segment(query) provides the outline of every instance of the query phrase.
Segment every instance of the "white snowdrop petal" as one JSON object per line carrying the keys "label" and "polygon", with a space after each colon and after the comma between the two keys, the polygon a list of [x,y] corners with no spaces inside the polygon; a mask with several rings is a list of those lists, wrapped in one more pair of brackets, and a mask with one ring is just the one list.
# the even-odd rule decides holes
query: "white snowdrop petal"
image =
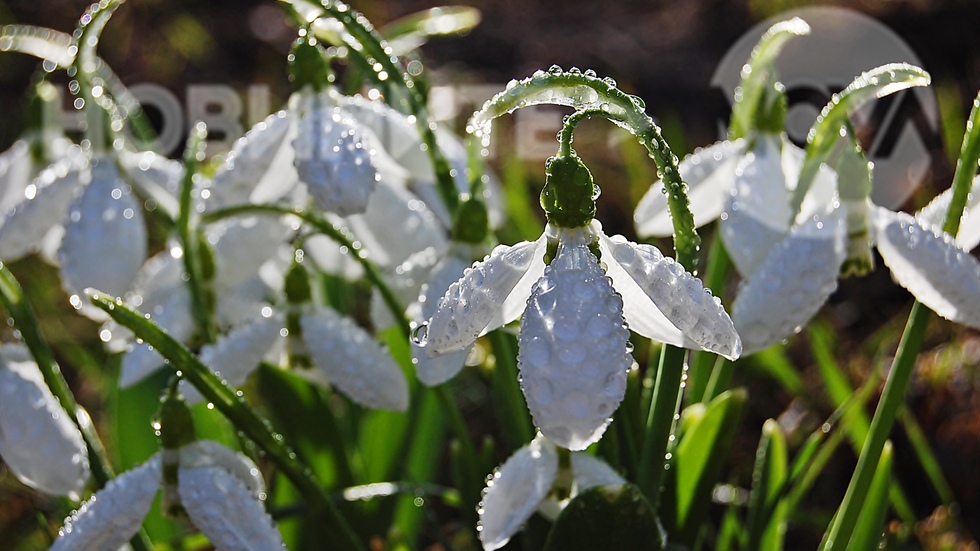
{"label": "white snowdrop petal", "polygon": [[[744,140],[739,139],[733,142],[721,141],[686,156],[679,164],[679,171],[683,180],[688,186],[688,195],[696,226],[700,227],[713,221],[723,212],[728,194],[734,183],[736,165],[745,147]],[[641,199],[634,213],[634,222],[639,236],[667,237],[673,235],[673,227],[668,208],[662,181],[658,179]]]}
{"label": "white snowdrop petal", "polygon": [[30,141],[19,139],[13,143],[9,149],[0,154],[0,216],[5,215],[17,205],[25,200],[25,192],[33,177],[34,166],[30,149]]}
{"label": "white snowdrop petal", "polygon": [[368,407],[402,411],[408,409],[408,384],[401,369],[373,337],[349,319],[341,316],[329,308],[318,308],[301,317],[302,338],[317,368],[309,370],[302,370],[298,373],[317,382],[333,385],[353,400]]}
{"label": "white snowdrop petal", "polygon": [[491,551],[503,547],[524,523],[528,520],[551,489],[557,473],[558,461],[553,445],[541,438],[537,438],[509,458],[488,480],[479,509],[480,519],[478,529],[484,550]]}
{"label": "white snowdrop petal", "polygon": [[207,207],[212,210],[250,202],[267,202],[276,200],[287,194],[295,185],[297,178],[293,165],[293,152],[289,144],[294,124],[295,116],[284,110],[268,116],[249,130],[246,135],[239,139],[216,172],[212,181]]}
{"label": "white snowdrop petal", "polygon": [[[629,242],[620,235],[609,238],[602,236],[600,240],[600,250],[615,288],[622,294],[625,306],[625,318],[631,329],[647,337],[683,347],[708,350],[731,359],[737,358],[741,352],[741,342],[732,322],[718,298],[713,296],[700,280],[671,258],[665,257],[654,246]],[[657,313],[676,331],[664,331]]]}
{"label": "white snowdrop petal", "polygon": [[17,478],[27,485],[49,494],[68,496],[76,500],[84,488],[90,473],[86,446],[77,427],[48,388],[38,367],[25,348],[19,345],[5,345],[0,350],[0,456]]}
{"label": "white snowdrop petal", "polygon": [[753,276],[743,282],[732,308],[732,318],[743,343],[744,355],[766,348],[798,332],[819,310],[836,288],[839,271],[845,257],[844,226],[841,216],[834,216],[820,222],[814,221],[796,228],[789,236],[776,245]]}
{"label": "white snowdrop petal", "polygon": [[362,213],[346,217],[346,224],[364,251],[375,264],[381,267],[393,267],[406,260],[413,254],[432,246],[441,255],[449,245],[443,229],[427,206],[410,192],[382,180],[370,196],[366,210]]}
{"label": "white snowdrop petal", "polygon": [[789,204],[789,195],[783,170],[779,140],[778,136],[764,135],[758,137],[754,148],[741,159],[736,168],[735,181],[726,208],[726,213],[720,225],[720,232],[733,263],[743,277],[750,277],[774,245],[788,233],[792,215]]}
{"label": "white snowdrop petal", "polygon": [[414,346],[412,351],[416,374],[420,381],[427,386],[436,386],[450,380],[461,371],[474,346],[472,344],[462,349],[431,357],[427,356],[423,349]]}
{"label": "white snowdrop petal", "polygon": [[[971,192],[964,211],[956,237],[956,245],[965,251],[971,251],[980,244],[980,193]],[[940,231],[952,197],[951,189],[948,189],[936,197],[915,215],[916,220],[925,227],[933,227]],[[980,175],[973,180],[972,189],[976,189],[980,183]]]}
{"label": "white snowdrop petal", "polygon": [[585,490],[592,487],[618,484],[623,484],[627,481],[605,462],[593,456],[583,453],[571,453],[571,464],[578,491],[580,493]]}
{"label": "white snowdrop petal", "polygon": [[124,150],[119,152],[119,159],[120,167],[129,176],[129,180],[138,188],[142,195],[149,198],[168,215],[175,218],[178,214],[179,202],[178,198],[180,184],[183,178],[184,170],[183,164],[150,151],[138,152]]}
{"label": "white snowdrop petal", "polygon": [[[837,201],[837,174],[824,163],[819,168],[817,173],[795,219],[795,224],[802,224],[815,215],[820,216],[825,216],[834,208]],[[805,150],[793,144],[785,132],[781,135],[782,147],[782,168],[787,190],[795,190],[805,157]]]}
{"label": "white snowdrop petal", "polygon": [[214,467],[221,468],[244,485],[253,499],[260,499],[265,490],[265,485],[261,473],[253,461],[246,456],[215,441],[207,440],[198,440],[179,449],[179,463],[182,470],[187,469],[205,467]]}
{"label": "white snowdrop petal", "polygon": [[878,249],[884,262],[890,269],[894,279],[913,294],[917,299],[944,318],[976,328],[980,328],[980,263],[971,255],[958,247],[948,235],[923,227],[907,214],[891,212],[878,207],[874,213],[875,237]]}
{"label": "white snowdrop petal", "polygon": [[115,296],[123,296],[131,287],[147,256],[147,235],[143,220],[143,209],[126,183],[120,177],[113,159],[104,159],[93,162],[91,182],[71,206],[65,234],[59,253],[63,286],[71,294],[81,294],[87,288],[95,288]]}
{"label": "white snowdrop petal", "polygon": [[[545,242],[543,237],[536,242],[521,242],[511,246],[499,245],[483,261],[477,262],[465,270],[462,278],[453,283],[439,301],[436,309],[425,329],[425,346],[431,356],[461,349],[472,343],[499,315],[506,299],[515,294],[514,289],[543,252]],[[526,303],[526,297],[516,297]]]}
{"label": "white snowdrop petal", "polygon": [[278,250],[294,231],[274,217],[257,216],[255,217],[238,217],[210,225],[206,231],[207,237],[212,246],[214,256],[216,281],[225,289],[233,287],[254,275],[261,266],[276,254]]}
{"label": "white snowdrop petal", "polygon": [[265,551],[285,548],[278,529],[260,501],[251,496],[246,487],[238,480],[222,469],[214,467],[182,468],[179,473],[179,490],[181,502],[191,521],[208,539],[215,548],[225,551]]}
{"label": "white snowdrop petal", "polygon": [[344,216],[362,212],[366,209],[369,196],[376,186],[379,176],[372,159],[374,145],[367,140],[350,115],[336,107],[319,107],[305,114],[299,123],[296,138],[293,143],[296,169],[300,180],[305,183],[317,207]]}
{"label": "white snowdrop petal", "polygon": [[82,184],[82,168],[77,161],[65,159],[45,168],[32,182],[33,190],[32,197],[19,202],[12,211],[1,213],[4,217],[0,229],[0,257],[4,260],[13,260],[28,254],[38,251],[46,234],[55,226],[60,224],[66,219],[69,208]]}
{"label": "white snowdrop petal", "polygon": [[[150,314],[154,323],[179,342],[187,342],[196,330],[196,323],[190,312],[190,297],[186,286],[180,286],[172,289],[170,295],[165,298],[156,294],[155,298],[163,298],[163,303],[154,304],[143,302],[136,309]],[[140,381],[164,364],[164,359],[154,350],[146,344],[133,342],[127,348],[122,361],[119,385],[124,388]]]}
{"label": "white snowdrop petal", "polygon": [[522,388],[535,424],[545,436],[559,446],[574,450],[581,450],[600,439],[625,394],[628,372],[633,360],[627,350],[629,335],[623,320],[623,303],[584,240],[571,241],[561,236],[562,241],[557,256],[533,287],[521,323],[518,360]]}
{"label": "white snowdrop petal", "polygon": [[164,365],[165,360],[156,350],[144,343],[132,343],[126,350],[121,363],[119,384],[120,388],[127,388],[143,380],[154,373]]}
{"label": "white snowdrop petal", "polygon": [[308,236],[303,242],[303,249],[318,269],[330,274],[336,275],[348,280],[355,280],[363,277],[363,268],[357,261],[347,247],[343,247],[331,238],[321,234]]}
{"label": "white snowdrop petal", "polygon": [[112,480],[89,500],[81,505],[66,521],[50,551],[116,551],[137,533],[152,503],[161,483],[161,464],[158,455]]}
{"label": "white snowdrop petal", "polygon": [[[266,318],[260,317],[253,322],[233,329],[227,334],[219,338],[217,342],[203,346],[199,353],[199,358],[203,364],[207,366],[229,386],[235,388],[243,386],[249,376],[258,366],[281,337],[280,330],[286,325],[281,314]],[[187,384],[181,387],[188,403],[197,403],[203,398],[192,385]]]}

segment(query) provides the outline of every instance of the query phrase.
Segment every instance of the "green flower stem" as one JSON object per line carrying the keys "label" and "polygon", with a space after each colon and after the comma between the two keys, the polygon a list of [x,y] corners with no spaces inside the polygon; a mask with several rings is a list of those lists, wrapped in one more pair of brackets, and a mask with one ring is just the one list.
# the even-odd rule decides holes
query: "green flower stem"
{"label": "green flower stem", "polygon": [[202,221],[208,223],[231,217],[258,214],[264,214],[276,216],[289,215],[298,217],[317,231],[325,235],[349,250],[354,258],[362,267],[368,280],[377,288],[399,327],[405,335],[409,335],[411,330],[400,301],[384,280],[379,269],[369,260],[363,250],[356,245],[348,230],[336,226],[318,214],[308,211],[270,204],[244,204],[214,211],[204,215]]}
{"label": "green flower stem", "polygon": [[573,108],[577,111],[591,111],[594,116],[599,114],[631,132],[646,149],[656,163],[668,197],[668,206],[674,226],[674,244],[677,260],[689,271],[695,270],[700,240],[696,232],[687,194],[687,185],[682,181],[678,169],[678,160],[661,134],[660,129],[646,112],[643,100],[620,90],[612,79],[599,79],[590,71],[583,73],[575,69],[566,72],[554,65],[548,72],[538,70],[525,79],[511,81],[504,90],[496,95],[471,117],[467,125],[467,132],[480,139],[484,147],[489,147],[493,119],[523,107],[544,104],[560,105]]}
{"label": "green flower stem", "polygon": [[305,4],[327,17],[335,19],[343,25],[348,34],[342,37],[347,43],[349,55],[364,57],[368,67],[373,69],[367,73],[384,88],[389,89],[391,85],[400,85],[406,93],[398,97],[402,108],[413,115],[419,132],[436,174],[438,190],[450,214],[454,213],[459,201],[459,196],[449,164],[437,143],[434,123],[430,122],[424,96],[419,87],[401,65],[384,39],[363,15],[341,2],[333,0],[282,0],[288,4]]}
{"label": "green flower stem", "polygon": [[511,452],[530,442],[534,435],[533,426],[518,381],[518,371],[516,361],[517,354],[513,337],[502,331],[494,331],[488,334],[495,360],[492,374],[493,388],[493,395],[499,402],[499,407],[495,408],[500,418],[504,437]]}
{"label": "green flower stem", "polygon": [[206,296],[205,280],[201,264],[199,235],[191,220],[194,215],[192,196],[195,181],[203,155],[207,133],[205,123],[198,123],[192,130],[186,146],[184,161],[185,170],[179,191],[179,211],[176,223],[178,236],[183,252],[182,258],[185,272],[188,277],[187,283],[191,299],[191,307],[202,339],[207,343],[213,343],[217,337],[217,327]]}
{"label": "green flower stem", "polygon": [[111,316],[116,322],[132,331],[169,361],[168,366],[188,381],[233,424],[265,452],[268,457],[296,487],[318,517],[322,520],[324,528],[342,549],[363,550],[364,547],[328,495],[315,478],[310,468],[299,461],[296,455],[283,441],[282,436],[273,432],[268,422],[260,417],[246,402],[227,386],[185,346],[168,335],[149,319],[129,308],[122,301],[88,290],[92,302]]}
{"label": "green flower stem", "polygon": [[[0,302],[11,318],[14,325],[38,366],[48,387],[79,430],[86,445],[91,472],[98,488],[104,487],[115,475],[107,454],[89,415],[76,401],[47,342],[41,333],[37,318],[18,281],[4,264],[0,262]],[[148,551],[154,547],[144,532],[140,531],[130,542],[136,551]]]}
{"label": "green flower stem", "polygon": [[849,114],[872,99],[878,98],[916,86],[928,86],[931,82],[931,76],[921,68],[906,64],[888,64],[876,68],[862,74],[856,78],[839,94],[835,94],[823,109],[808,133],[805,159],[800,174],[798,183],[791,199],[791,225],[800,210],[803,200],[818,172],[820,165],[828,161],[840,136],[840,129],[847,123]]}
{"label": "green flower stem", "polygon": [[[856,468],[836,516],[827,533],[822,548],[826,551],[846,550],[870,487],[886,440],[899,410],[903,403],[915,362],[931,312],[917,301],[913,304],[911,313],[873,418],[868,436],[861,451]],[[980,157],[980,94],[977,95],[968,121],[953,182],[953,198],[942,227],[946,233],[955,236],[958,231],[963,209],[975,175]]]}
{"label": "green flower stem", "polygon": [[[103,80],[97,75],[97,68],[100,63],[95,54],[102,31],[115,11],[126,0],[108,0],[103,4],[95,3],[83,15],[75,32],[73,44],[77,51],[72,64],[68,71],[69,76],[75,79],[74,86],[69,85],[69,89],[83,101],[81,108],[86,120],[86,135],[89,139],[92,150],[97,153],[102,152],[111,141],[108,135],[104,134],[111,125],[113,131],[121,130],[121,115],[115,109],[105,90],[96,97],[93,92],[96,84],[103,85]],[[105,125],[106,115],[114,116],[113,124]]]}
{"label": "green flower stem", "polygon": [[734,371],[734,363],[721,356],[717,356],[711,370],[710,376],[704,388],[704,392],[701,398],[701,403],[708,403],[727,389],[732,375]]}
{"label": "green flower stem", "polygon": [[648,414],[637,476],[637,484],[650,502],[652,509],[656,512],[659,507],[661,488],[666,462],[666,453],[675,422],[680,400],[681,383],[683,378],[686,350],[672,345],[663,345],[651,403]]}

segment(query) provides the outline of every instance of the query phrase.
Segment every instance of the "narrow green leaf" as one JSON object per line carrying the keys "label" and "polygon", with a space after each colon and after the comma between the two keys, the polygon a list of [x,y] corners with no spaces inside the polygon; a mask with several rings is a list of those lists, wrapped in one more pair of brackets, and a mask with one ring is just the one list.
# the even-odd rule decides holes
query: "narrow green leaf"
{"label": "narrow green leaf", "polygon": [[559,516],[551,530],[543,551],[594,551],[600,549],[614,549],[618,551],[659,551],[663,549],[664,538],[653,510],[638,487],[630,484],[592,487],[571,500]]}
{"label": "narrow green leaf", "polygon": [[777,551],[781,550],[786,518],[786,509],[781,499],[782,488],[787,479],[788,459],[786,438],[776,420],[770,419],[764,423],[753,472],[753,481],[749,503],[748,520],[747,549]]}
{"label": "narrow green leaf", "polygon": [[744,541],[745,533],[738,515],[738,508],[734,505],[730,503],[726,510],[720,526],[715,546],[716,551],[738,551],[741,549],[739,542]]}
{"label": "narrow green leaf", "polygon": [[707,514],[712,492],[725,465],[736,436],[736,431],[746,399],[746,391],[735,389],[721,394],[704,407],[703,413],[689,423],[683,422],[685,429],[680,441],[674,449],[670,469],[667,473],[661,517],[672,541],[690,546],[694,542]]}
{"label": "narrow green leaf", "polygon": [[892,460],[893,452],[891,442],[886,442],[882,450],[881,456],[866,498],[865,503],[857,522],[848,550],[859,551],[875,551],[879,549],[879,545],[882,540],[886,515],[889,501],[889,488],[892,481]]}
{"label": "narrow green leaf", "polygon": [[400,56],[411,52],[423,45],[432,37],[448,36],[464,34],[475,28],[481,22],[481,14],[478,9],[466,6],[441,6],[413,13],[400,18],[387,24],[380,29],[380,34],[385,37],[395,54]]}

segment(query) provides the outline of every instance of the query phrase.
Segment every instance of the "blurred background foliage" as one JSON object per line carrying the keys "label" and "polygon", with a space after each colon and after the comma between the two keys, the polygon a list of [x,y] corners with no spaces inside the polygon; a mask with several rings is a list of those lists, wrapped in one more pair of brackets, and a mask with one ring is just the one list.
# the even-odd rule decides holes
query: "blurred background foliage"
{"label": "blurred background foliage", "polygon": [[[467,36],[429,42],[421,50],[431,84],[502,84],[554,64],[594,69],[600,76],[613,76],[625,91],[641,96],[678,155],[715,141],[730,111],[722,90],[710,86],[711,75],[728,48],[753,24],[787,9],[818,4],[799,0],[583,1],[460,1],[481,11],[483,22]],[[730,459],[721,478],[741,487],[749,486],[756,449],[765,419],[777,418],[794,450],[837,406],[870,377],[875,388],[866,411],[873,409],[882,371],[888,367],[913,299],[880,269],[868,277],[844,280],[817,322],[785,346],[736,362],[729,385],[747,388],[748,398]],[[980,334],[946,322],[932,321],[899,427],[893,433],[895,472],[918,522],[912,529],[924,549],[975,549],[980,527]],[[284,60],[295,33],[274,1],[129,0],[106,28],[99,52],[126,84],[151,82],[170,90],[183,102],[189,84],[226,84],[245,95],[249,85],[268,85],[270,110],[282,105],[290,91]],[[970,103],[980,86],[980,42],[975,31],[980,8],[973,0],[862,0],[818,3],[854,8],[889,26],[914,50],[932,75],[941,117],[940,134],[928,143],[932,163],[921,185],[904,208],[913,211],[949,184]],[[12,265],[42,317],[42,327],[55,348],[80,402],[92,411],[104,438],[120,439],[108,448],[126,453],[127,443],[153,438],[148,423],[156,400],[154,385],[116,392],[92,323],[69,311],[54,270],[34,258]],[[622,233],[635,240],[631,219],[633,206],[655,177],[655,167],[639,146],[610,125],[594,121],[583,124],[575,143],[602,187],[598,216],[609,233]],[[518,158],[510,119],[503,119],[495,132],[496,157],[491,164],[505,185],[512,222],[499,232],[502,243],[538,236],[544,221],[536,200],[544,177],[543,161]],[[793,511],[787,541],[814,548],[854,469],[855,453],[841,445],[808,496],[805,510]],[[39,521],[36,510],[53,519],[69,513],[65,505],[27,492],[0,465],[0,534],[29,534]],[[4,54],[0,56],[0,150],[6,149],[23,129],[21,108],[37,61],[21,55]],[[77,0],[0,0],[0,24],[25,23],[70,32],[89,3]],[[477,438],[495,431],[486,385],[465,378],[452,387]],[[430,0],[362,0],[352,4],[378,26],[434,5]],[[26,540],[0,536],[0,550],[33,545]],[[937,463],[924,466],[916,446],[932,449]],[[474,106],[464,106],[456,123],[458,131]],[[122,467],[146,459],[116,456]],[[720,519],[725,509],[716,503],[711,514]],[[731,298],[735,281],[721,295]],[[939,508],[954,501],[959,507]]]}

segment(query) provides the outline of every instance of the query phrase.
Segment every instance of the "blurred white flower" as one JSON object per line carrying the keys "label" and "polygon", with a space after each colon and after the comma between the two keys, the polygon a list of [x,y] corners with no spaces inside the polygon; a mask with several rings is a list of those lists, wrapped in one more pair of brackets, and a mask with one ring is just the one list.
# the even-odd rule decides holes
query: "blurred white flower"
{"label": "blurred white flower", "polygon": [[78,501],[90,474],[86,445],[78,429],[62,406],[49,390],[37,365],[24,346],[13,344],[0,346],[0,456],[18,479],[25,484],[48,494],[63,495]]}
{"label": "blurred white flower", "polygon": [[536,510],[554,520],[572,497],[591,487],[626,483],[624,479],[603,461],[585,453],[571,451],[569,465],[561,466],[555,445],[540,435],[516,452],[487,479],[487,486],[478,509],[480,518],[478,526],[479,535],[485,550],[490,551],[503,547]]}
{"label": "blurred white flower", "polygon": [[[162,487],[166,495],[178,499],[188,518],[208,539],[215,548],[223,550],[264,551],[284,548],[278,528],[263,507],[264,483],[258,469],[252,461],[243,455],[212,441],[196,441],[175,450],[163,450],[141,465],[117,477],[76,510],[66,521],[51,549],[55,551],[116,551],[137,533],[157,493]],[[176,473],[176,488],[168,488],[167,472],[173,466]]]}
{"label": "blurred white flower", "polygon": [[[568,449],[583,449],[600,438],[625,393],[627,373],[631,365],[627,326],[645,337],[682,347],[708,350],[734,359],[741,353],[741,342],[719,301],[692,275],[652,246],[634,244],[621,236],[607,237],[595,219],[588,226],[573,228],[549,227],[538,241],[498,247],[483,261],[474,264],[444,295],[430,319],[420,328],[417,339],[431,357],[466,348],[481,335],[516,319],[523,310],[518,359],[524,393],[536,425],[547,438]],[[552,251],[555,257],[547,267],[544,259],[547,251]]]}

